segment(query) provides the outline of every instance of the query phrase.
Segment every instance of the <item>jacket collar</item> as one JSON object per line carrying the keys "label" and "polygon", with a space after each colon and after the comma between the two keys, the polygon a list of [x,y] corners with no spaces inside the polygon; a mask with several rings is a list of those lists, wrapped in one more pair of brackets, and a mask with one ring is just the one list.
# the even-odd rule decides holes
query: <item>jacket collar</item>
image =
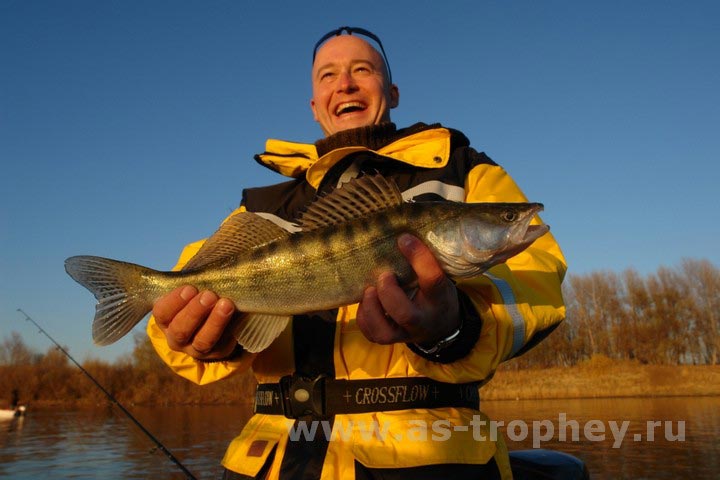
{"label": "jacket collar", "polygon": [[420,123],[406,129],[398,130],[391,124],[361,128],[339,133],[313,144],[309,144],[270,139],[266,142],[265,152],[255,156],[256,161],[265,166],[286,176],[296,178],[305,175],[309,183],[317,188],[324,176],[330,168],[349,154],[361,151],[371,151],[413,166],[425,168],[440,168],[447,164],[450,155],[451,131],[437,124],[429,126]]}

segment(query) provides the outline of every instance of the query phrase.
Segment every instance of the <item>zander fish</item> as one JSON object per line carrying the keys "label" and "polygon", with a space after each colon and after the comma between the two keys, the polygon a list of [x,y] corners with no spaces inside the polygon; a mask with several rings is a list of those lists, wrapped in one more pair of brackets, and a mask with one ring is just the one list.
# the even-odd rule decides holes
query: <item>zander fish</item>
{"label": "zander fish", "polygon": [[94,256],[75,256],[65,260],[65,269],[70,276],[91,291],[98,301],[93,326],[93,339],[97,345],[109,345],[126,334],[150,312],[155,301],[178,286],[189,284],[231,299],[244,317],[234,333],[239,343],[249,352],[263,351],[283,331],[292,315],[335,308],[359,302],[366,287],[373,285],[382,271],[394,271],[400,285],[410,291],[415,287],[416,275],[397,247],[397,239],[403,232],[417,236],[433,251],[444,271],[453,279],[475,276],[519,253],[548,231],[549,226],[529,223],[543,207],[540,203],[405,202],[396,184],[377,174],[352,180],[312,203],[297,221],[300,231],[291,233],[269,220],[250,212],[243,212],[230,217],[181,270],[176,272],[158,271],[138,265]]}

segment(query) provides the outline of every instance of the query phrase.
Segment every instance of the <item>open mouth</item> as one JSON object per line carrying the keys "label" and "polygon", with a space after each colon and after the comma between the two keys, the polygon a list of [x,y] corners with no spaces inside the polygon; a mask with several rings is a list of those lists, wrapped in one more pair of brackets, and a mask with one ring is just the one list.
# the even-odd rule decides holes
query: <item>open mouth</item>
{"label": "open mouth", "polygon": [[544,225],[532,225],[528,226],[521,244],[529,245],[549,231],[549,226],[542,224]]}
{"label": "open mouth", "polygon": [[[523,251],[539,238],[549,231],[549,226],[543,224],[541,225],[527,225],[527,227],[518,232],[514,241],[509,242],[502,251],[497,253],[493,263],[499,263],[508,259]],[[528,224],[530,219],[528,218]]]}
{"label": "open mouth", "polygon": [[352,102],[347,102],[339,104],[335,109],[334,114],[339,117],[344,115],[364,111],[367,107],[362,102],[354,101]]}
{"label": "open mouth", "polygon": [[549,226],[545,224],[535,225],[530,225],[532,218],[539,212],[543,210],[543,206],[540,204],[536,204],[533,208],[526,212],[522,220],[521,221],[511,234],[512,243],[516,244],[518,246],[510,250],[520,249],[520,251],[528,246],[549,231]]}
{"label": "open mouth", "polygon": [[515,242],[518,246],[510,250],[521,251],[526,248],[539,238],[549,231],[550,227],[546,224],[534,225],[530,225],[532,218],[539,212],[543,210],[543,206],[540,204],[536,204],[531,210],[527,212],[525,218],[523,219],[522,226],[515,234]]}

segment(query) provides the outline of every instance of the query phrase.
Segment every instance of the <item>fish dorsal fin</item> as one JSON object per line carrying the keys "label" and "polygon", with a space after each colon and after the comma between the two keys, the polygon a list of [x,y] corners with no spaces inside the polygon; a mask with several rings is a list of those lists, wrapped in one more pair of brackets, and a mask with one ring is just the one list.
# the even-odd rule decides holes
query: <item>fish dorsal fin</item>
{"label": "fish dorsal fin", "polygon": [[193,258],[184,266],[183,270],[189,270],[199,268],[216,262],[220,262],[254,250],[258,247],[287,236],[290,233],[271,221],[251,212],[240,212],[227,219],[211,237],[209,237]]}
{"label": "fish dorsal fin", "polygon": [[397,206],[403,203],[402,194],[394,181],[387,179],[381,175],[366,175],[359,178],[354,178],[328,194],[312,203],[300,217],[298,222],[303,231],[309,231],[346,222]]}

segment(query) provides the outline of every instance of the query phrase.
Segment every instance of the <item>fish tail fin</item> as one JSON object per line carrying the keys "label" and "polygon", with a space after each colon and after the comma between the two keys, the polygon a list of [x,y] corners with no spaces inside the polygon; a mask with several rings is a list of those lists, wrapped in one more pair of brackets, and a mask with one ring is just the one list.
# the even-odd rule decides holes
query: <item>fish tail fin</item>
{"label": "fish tail fin", "polygon": [[72,278],[92,292],[98,302],[92,328],[92,333],[95,344],[102,346],[112,344],[125,335],[152,310],[153,303],[158,294],[149,279],[160,272],[138,265],[94,256],[74,256],[65,260],[65,270]]}

